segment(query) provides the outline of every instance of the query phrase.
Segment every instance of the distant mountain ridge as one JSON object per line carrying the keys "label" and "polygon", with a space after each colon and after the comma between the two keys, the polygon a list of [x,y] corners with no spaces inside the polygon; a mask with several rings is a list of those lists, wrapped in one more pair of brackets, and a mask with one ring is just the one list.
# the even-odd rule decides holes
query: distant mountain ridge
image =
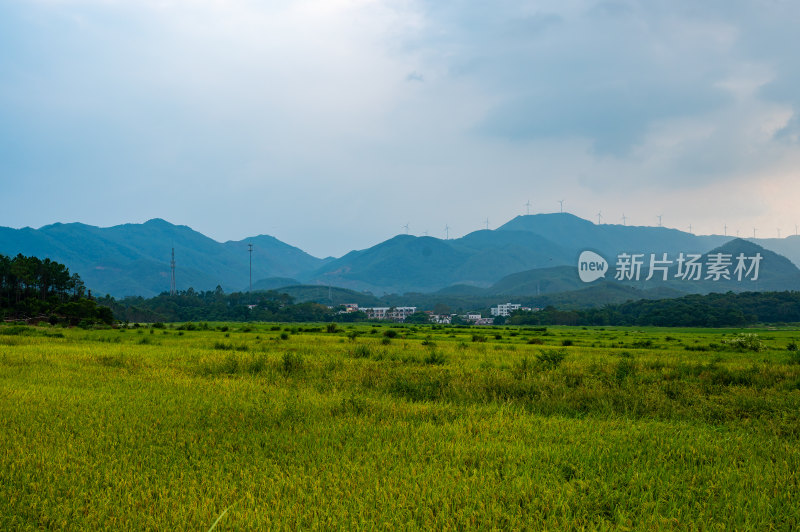
{"label": "distant mountain ridge", "polygon": [[79,273],[87,286],[99,294],[152,296],[170,289],[170,266],[171,248],[175,249],[177,267],[176,284],[179,291],[192,287],[198,290],[214,289],[218,284],[226,291],[239,290],[249,284],[249,260],[247,244],[253,242],[253,280],[269,277],[292,277],[298,273],[317,269],[326,262],[267,235],[261,235],[239,241],[220,243],[186,226],[174,225],[161,219],[153,219],[141,224],[127,224],[104,228],[77,223],[48,225],[38,229],[25,228],[21,229],[0,228],[0,253],[7,255],[23,254],[49,258],[65,264],[73,271]]}
{"label": "distant mountain ridge", "polygon": [[[98,294],[152,296],[170,289],[170,250],[175,247],[177,289],[213,290],[219,284],[226,292],[247,290],[250,285],[248,243],[253,243],[252,280],[254,289],[276,289],[299,285],[333,286],[381,296],[385,294],[424,293],[452,296],[490,294],[506,297],[560,293],[587,288],[578,280],[575,268],[580,251],[590,249],[611,260],[620,253],[706,253],[737,240],[729,236],[699,236],[668,228],[596,224],[567,213],[518,216],[495,230],[480,230],[453,240],[400,234],[372,247],[351,252],[339,258],[320,259],[266,234],[222,244],[188,227],[154,219],[141,224],[129,224],[100,228],[80,223],[54,224],[37,229],[0,228],[0,254],[48,257],[69,266]],[[782,268],[774,278],[766,271],[758,290],[794,288],[790,261],[766,261]],[[739,240],[739,247],[756,242],[800,259],[800,236],[781,239]],[[668,291],[708,291],[703,285],[664,283]]]}

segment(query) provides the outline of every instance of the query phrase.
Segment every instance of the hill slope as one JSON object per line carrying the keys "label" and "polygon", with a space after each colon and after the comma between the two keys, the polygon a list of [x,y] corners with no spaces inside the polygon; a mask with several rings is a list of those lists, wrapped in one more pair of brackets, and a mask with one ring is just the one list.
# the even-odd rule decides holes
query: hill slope
{"label": "hill slope", "polygon": [[154,219],[142,224],[127,224],[106,228],[101,228],[78,223],[48,225],[38,229],[25,228],[21,229],[0,228],[0,253],[7,255],[23,254],[49,258],[65,264],[70,270],[79,274],[87,285],[99,294],[151,296],[170,289],[170,253],[174,246],[176,261],[176,283],[179,290],[192,287],[198,290],[214,289],[219,284],[227,291],[239,290],[249,284],[249,261],[247,242],[253,242],[253,278],[276,277],[292,277],[299,272],[317,268],[325,262],[269,236],[263,235],[236,242],[219,243],[186,226],[177,226],[160,219]]}

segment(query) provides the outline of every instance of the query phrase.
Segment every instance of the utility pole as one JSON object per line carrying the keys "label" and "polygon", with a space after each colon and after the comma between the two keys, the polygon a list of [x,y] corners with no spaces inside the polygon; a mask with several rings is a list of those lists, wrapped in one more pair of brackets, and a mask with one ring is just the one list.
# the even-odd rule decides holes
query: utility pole
{"label": "utility pole", "polygon": [[253,244],[249,242],[248,246],[249,256],[249,287],[248,298],[251,303],[252,301],[251,297],[252,287],[252,260]]}
{"label": "utility pole", "polygon": [[174,246],[172,250],[170,266],[171,268],[171,275],[170,296],[176,296],[176,289],[175,266],[176,266],[175,259]]}

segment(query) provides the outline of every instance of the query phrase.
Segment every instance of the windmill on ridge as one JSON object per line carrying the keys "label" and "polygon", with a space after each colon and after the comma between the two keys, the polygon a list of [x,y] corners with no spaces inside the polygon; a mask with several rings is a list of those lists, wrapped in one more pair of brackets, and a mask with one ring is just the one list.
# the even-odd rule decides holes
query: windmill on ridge
{"label": "windmill on ridge", "polygon": [[487,231],[489,228],[489,220],[487,217],[485,221],[485,227]]}
{"label": "windmill on ridge", "polygon": [[409,223],[406,223],[406,224],[402,226],[405,230],[405,234],[408,235],[409,233]]}
{"label": "windmill on ridge", "polygon": [[560,205],[560,213],[563,213],[563,205],[565,201],[565,200],[561,199],[563,200],[558,200],[558,201]]}
{"label": "windmill on ridge", "polygon": [[531,204],[530,200],[528,200],[525,205],[526,209],[526,214],[529,215],[530,215],[530,210]]}
{"label": "windmill on ridge", "polygon": [[447,225],[445,226],[446,240],[449,240],[449,225]]}
{"label": "windmill on ridge", "polygon": [[627,225],[626,224],[626,222],[627,218],[625,214],[623,212],[622,216],[623,226]]}
{"label": "windmill on ridge", "polygon": [[602,224],[601,223],[602,216],[602,212],[600,211],[599,210],[597,214],[598,220],[598,225]]}
{"label": "windmill on ridge", "polygon": [[662,216],[664,215],[657,215],[658,221],[659,219],[658,226],[658,227],[662,227]]}

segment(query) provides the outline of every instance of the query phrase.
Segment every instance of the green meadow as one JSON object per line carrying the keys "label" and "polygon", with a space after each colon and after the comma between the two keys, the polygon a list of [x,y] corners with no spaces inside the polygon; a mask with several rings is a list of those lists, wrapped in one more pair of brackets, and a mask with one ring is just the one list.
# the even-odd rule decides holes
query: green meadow
{"label": "green meadow", "polygon": [[213,324],[93,330],[14,326],[0,327],[0,529],[230,530],[247,529],[494,529],[797,530],[800,526],[800,330],[697,330],[642,328],[461,328],[444,326]]}

